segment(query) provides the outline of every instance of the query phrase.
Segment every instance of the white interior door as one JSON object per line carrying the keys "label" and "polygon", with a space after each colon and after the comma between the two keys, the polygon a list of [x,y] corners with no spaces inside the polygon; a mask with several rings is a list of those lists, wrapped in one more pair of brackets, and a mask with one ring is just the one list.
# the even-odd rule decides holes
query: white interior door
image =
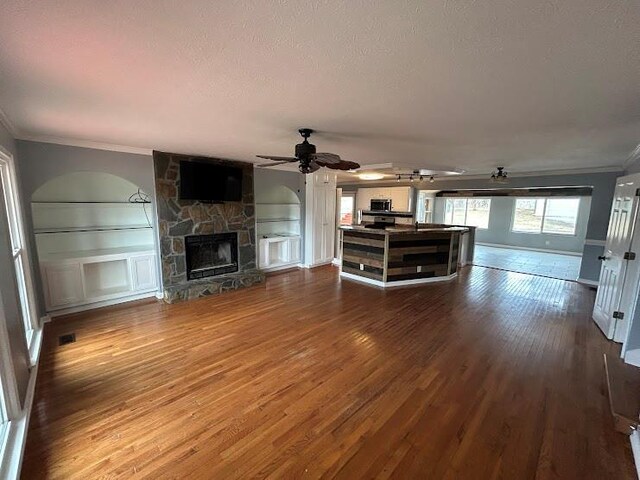
{"label": "white interior door", "polygon": [[[633,229],[636,205],[636,199],[635,192],[638,187],[637,182],[620,182],[616,187],[608,229],[604,255],[601,257],[602,263],[599,284],[593,312],[593,319],[609,340],[614,338],[618,320],[613,317],[615,311],[618,311],[623,287],[627,262],[624,258],[625,253],[629,251]],[[620,329],[624,328],[621,324]]]}

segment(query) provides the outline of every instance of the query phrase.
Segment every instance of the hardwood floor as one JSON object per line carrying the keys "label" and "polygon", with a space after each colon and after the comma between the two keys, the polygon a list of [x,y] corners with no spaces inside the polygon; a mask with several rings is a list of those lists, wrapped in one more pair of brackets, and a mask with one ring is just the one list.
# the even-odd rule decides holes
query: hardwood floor
{"label": "hardwood floor", "polygon": [[[266,285],[181,304],[165,305],[157,301],[102,309],[58,319],[47,326],[22,478],[208,478],[311,478],[548,479],[635,479],[628,438],[614,431],[607,398],[603,353],[618,355],[618,346],[605,340],[589,317],[595,293],[576,283],[476,267],[465,268],[453,282],[387,290],[339,280],[336,269],[329,267],[311,271],[301,270],[270,277]],[[74,331],[78,342],[57,347],[57,336]]]}

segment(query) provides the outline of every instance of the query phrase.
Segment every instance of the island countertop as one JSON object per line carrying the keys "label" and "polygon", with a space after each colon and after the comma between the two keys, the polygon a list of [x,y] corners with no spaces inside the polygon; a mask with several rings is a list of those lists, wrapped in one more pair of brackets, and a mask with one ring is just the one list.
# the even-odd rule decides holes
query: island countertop
{"label": "island countertop", "polygon": [[470,230],[469,228],[456,226],[444,227],[420,227],[416,228],[412,226],[393,226],[382,228],[369,228],[362,225],[341,225],[339,228],[344,231],[360,231],[382,235],[397,234],[419,234],[427,232],[457,232],[462,233]]}
{"label": "island countertop", "polygon": [[383,228],[368,228],[362,225],[340,226],[342,233],[342,251],[341,274],[343,278],[357,280],[382,287],[406,285],[453,279],[457,274],[461,248],[465,248],[462,238],[465,233],[470,232],[468,228],[456,226],[442,226],[407,227],[394,226]]}

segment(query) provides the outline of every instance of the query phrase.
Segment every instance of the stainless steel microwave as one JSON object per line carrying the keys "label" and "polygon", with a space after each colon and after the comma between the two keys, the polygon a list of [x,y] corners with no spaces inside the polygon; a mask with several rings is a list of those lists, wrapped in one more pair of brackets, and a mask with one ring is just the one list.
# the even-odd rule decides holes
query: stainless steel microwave
{"label": "stainless steel microwave", "polygon": [[373,211],[391,211],[392,205],[391,199],[371,199],[370,204],[370,210]]}

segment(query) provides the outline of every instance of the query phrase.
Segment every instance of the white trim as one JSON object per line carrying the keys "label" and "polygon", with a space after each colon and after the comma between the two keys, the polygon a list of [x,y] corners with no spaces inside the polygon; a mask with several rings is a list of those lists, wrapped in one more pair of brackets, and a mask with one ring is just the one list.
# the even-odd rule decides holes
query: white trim
{"label": "white trim", "polygon": [[416,279],[405,280],[386,282],[380,281],[340,271],[340,277],[384,288],[396,287],[429,283],[448,281],[456,277],[457,273],[452,274],[448,276],[435,277]]}
{"label": "white trim", "polygon": [[336,266],[340,267],[341,265],[341,258],[334,258],[331,263]]}
{"label": "white trim", "polygon": [[302,268],[311,269],[317,267],[333,264],[334,259],[326,261],[312,264],[302,264],[301,266]]}
{"label": "white trim", "polygon": [[153,150],[152,148],[135,147],[88,140],[71,139],[67,138],[44,135],[14,135],[17,139],[21,140],[70,146],[118,152],[146,155],[151,155]]}
{"label": "white trim", "polygon": [[576,281],[576,282],[587,286],[596,287],[596,289],[599,285],[599,282],[597,281],[587,279],[583,278],[578,278]]}
{"label": "white trim", "polygon": [[37,363],[31,370],[26,394],[24,407],[19,417],[11,421],[9,425],[9,432],[6,446],[0,467],[0,478],[8,480],[17,480],[20,476],[21,469],[26,442],[28,426],[34,398],[38,369]]}
{"label": "white trim", "polygon": [[264,267],[260,268],[260,270],[266,273],[274,272],[287,269],[300,268],[302,268],[301,267],[300,263],[293,262],[289,262],[289,263],[282,264],[271,267]]}
{"label": "white trim", "polygon": [[636,430],[630,435],[630,439],[636,472],[640,479],[640,433]]}
{"label": "white trim", "polygon": [[547,249],[528,247],[515,246],[511,245],[499,244],[480,242],[475,242],[476,245],[488,246],[492,247],[508,249],[515,250],[519,250],[534,251],[544,253],[563,254],[561,255],[576,256],[581,257],[583,253],[557,250]]}
{"label": "white trim", "polygon": [[606,240],[605,240],[585,239],[584,243],[585,247],[586,245],[595,246],[600,246],[604,247],[606,244]]}
{"label": "white trim", "polygon": [[[155,289],[153,290],[135,295],[96,302],[63,309],[50,311],[49,314],[55,317],[61,316],[73,313],[114,305],[153,297],[157,297],[157,293]],[[162,299],[165,297],[160,297],[158,298]]]}
{"label": "white trim", "polygon": [[160,300],[164,300],[164,292],[162,291],[158,291],[155,293],[155,297]]}
{"label": "white trim", "polygon": [[43,336],[43,329],[41,328],[33,331],[29,345],[29,355],[31,364],[31,368],[32,367],[38,364],[41,348]]}
{"label": "white trim", "polygon": [[[32,264],[30,252],[27,246],[27,239],[26,230],[24,226],[23,217],[25,210],[21,200],[21,196],[20,187],[15,166],[15,159],[12,154],[3,149],[0,149],[0,164],[5,164],[8,174],[9,192],[4,192],[5,197],[9,196],[14,210],[13,215],[13,221],[17,230],[16,234],[18,238],[20,257],[22,268],[21,274],[23,278],[26,288],[25,294],[27,301],[27,308],[29,311],[29,325],[33,330],[41,328],[37,321],[38,315],[38,307],[35,295],[36,290],[32,275]],[[11,232],[11,212],[8,212],[8,221]],[[5,204],[5,208],[10,207]]]}

